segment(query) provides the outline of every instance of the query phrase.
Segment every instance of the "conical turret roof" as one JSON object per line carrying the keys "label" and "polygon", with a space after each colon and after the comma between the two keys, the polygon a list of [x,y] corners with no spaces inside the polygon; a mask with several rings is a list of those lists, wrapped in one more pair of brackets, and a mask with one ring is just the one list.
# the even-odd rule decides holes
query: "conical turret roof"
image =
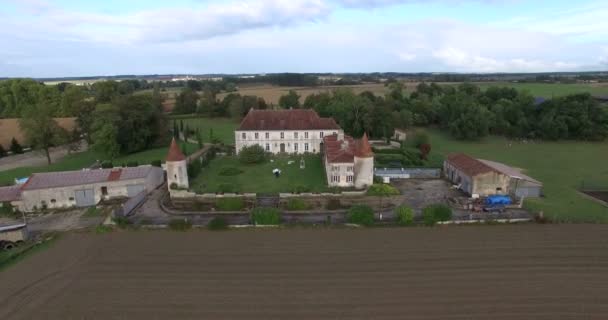
{"label": "conical turret roof", "polygon": [[186,158],[182,152],[177,144],[177,143],[174,137],[172,140],[166,160],[168,162],[173,162],[182,161],[186,159]]}
{"label": "conical turret roof", "polygon": [[362,158],[373,157],[373,152],[366,133],[364,133],[363,137],[357,141],[357,147],[355,151],[355,156],[358,157]]}

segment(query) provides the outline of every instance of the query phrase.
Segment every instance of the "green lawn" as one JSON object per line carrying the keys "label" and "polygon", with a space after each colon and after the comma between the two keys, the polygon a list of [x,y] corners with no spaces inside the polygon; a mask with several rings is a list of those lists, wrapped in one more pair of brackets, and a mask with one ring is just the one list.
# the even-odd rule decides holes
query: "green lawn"
{"label": "green lawn", "polygon": [[502,162],[516,167],[525,169],[525,173],[543,182],[546,198],[526,200],[525,206],[536,211],[542,210],[548,216],[561,221],[584,222],[599,222],[608,223],[608,208],[581,196],[576,192],[583,179],[590,179],[608,184],[608,143],[593,143],[573,141],[557,142],[537,142],[531,143],[511,142],[504,138],[496,137],[490,137],[478,142],[465,142],[455,140],[436,130],[430,130],[431,143],[434,151],[445,155],[451,152],[463,152],[481,158]]}
{"label": "green lawn", "polygon": [[221,140],[225,144],[230,145],[234,145],[235,141],[234,134],[234,130],[239,126],[239,122],[236,120],[228,118],[210,118],[202,117],[180,116],[172,116],[170,126],[171,124],[171,129],[175,120],[179,126],[180,121],[184,121],[184,126],[188,125],[193,130],[199,128],[205,143],[210,143],[210,129],[213,129],[213,136]]}
{"label": "green lawn", "polygon": [[498,82],[493,83],[479,83],[478,85],[483,89],[493,86],[504,87],[512,87],[518,90],[528,90],[533,96],[549,98],[573,94],[588,92],[594,95],[608,95],[608,85],[598,86],[600,85],[582,84],[562,84],[540,83],[520,83]]}
{"label": "green lawn", "polygon": [[[273,157],[274,162],[267,160],[264,164],[246,165],[241,164],[236,157],[231,156],[215,158],[208,166],[204,168],[199,176],[191,182],[192,189],[199,193],[219,192],[221,184],[233,184],[239,192],[269,193],[292,192],[296,188],[303,188],[303,191],[320,192],[327,191],[325,173],[320,156],[316,155],[304,156],[305,162],[305,169],[299,169],[299,162],[302,157],[298,156],[291,157],[287,156]],[[244,172],[234,176],[223,176],[219,174],[221,169],[229,167],[238,168]],[[281,169],[282,175],[276,179],[271,171],[275,168]],[[296,162],[288,165],[289,159]]]}
{"label": "green lawn", "polygon": [[[60,161],[47,166],[25,167],[17,168],[0,172],[0,185],[12,184],[15,178],[27,177],[36,172],[49,172],[62,171],[77,170],[88,167],[97,160],[104,161],[105,157],[90,150],[84,152],[76,153],[65,157]],[[119,166],[128,162],[136,161],[140,164],[149,164],[154,160],[161,160],[163,163],[168,151],[168,147],[162,147],[148,150],[119,157],[113,161],[114,165]],[[186,149],[187,153],[191,153],[198,149],[198,145],[188,143]]]}

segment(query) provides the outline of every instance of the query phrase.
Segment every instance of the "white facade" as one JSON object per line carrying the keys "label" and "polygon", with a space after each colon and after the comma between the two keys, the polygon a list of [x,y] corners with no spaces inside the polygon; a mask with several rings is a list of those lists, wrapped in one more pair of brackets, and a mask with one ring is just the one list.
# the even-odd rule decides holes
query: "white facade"
{"label": "white facade", "polygon": [[259,145],[267,151],[274,154],[283,153],[300,154],[307,153],[319,153],[321,150],[321,145],[324,136],[328,136],[334,134],[343,134],[343,130],[339,129],[327,129],[325,130],[262,130],[258,131],[250,130],[239,130],[235,131],[236,152],[239,153],[242,148],[246,146]]}
{"label": "white facade", "polygon": [[329,163],[325,160],[325,168],[328,184],[328,186],[333,187],[350,187],[354,186],[355,177],[356,177],[355,171],[355,167],[353,163]]}
{"label": "white facade", "polygon": [[185,159],[180,161],[167,161],[166,166],[168,186],[170,188],[174,184],[179,188],[189,189],[189,182],[187,170],[187,163]]}

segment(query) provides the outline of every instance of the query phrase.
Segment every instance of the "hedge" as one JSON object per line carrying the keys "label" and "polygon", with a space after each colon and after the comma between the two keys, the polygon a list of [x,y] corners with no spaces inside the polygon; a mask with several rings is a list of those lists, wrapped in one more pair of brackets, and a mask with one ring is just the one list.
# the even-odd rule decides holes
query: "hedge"
{"label": "hedge", "polygon": [[438,222],[448,221],[452,219],[452,210],[449,206],[442,204],[434,204],[427,207],[423,209],[423,215],[424,223],[430,226],[434,225]]}
{"label": "hedge", "polygon": [[392,186],[388,184],[372,184],[374,185],[370,186],[367,192],[367,195],[372,196],[387,196],[398,195],[400,194],[399,190]]}
{"label": "hedge", "polygon": [[374,214],[372,208],[368,206],[364,205],[357,205],[350,208],[347,215],[347,219],[349,223],[357,224],[366,226],[370,226],[374,224]]}
{"label": "hedge", "polygon": [[186,219],[173,219],[168,224],[170,229],[176,231],[184,231],[188,230],[192,228],[192,222]]}
{"label": "hedge", "polygon": [[290,198],[287,204],[287,210],[294,211],[296,211],[309,210],[311,207],[307,202],[301,199],[295,198]]}
{"label": "hedge", "polygon": [[211,230],[223,230],[228,229],[228,224],[226,220],[220,217],[214,217],[209,223],[207,227]]}

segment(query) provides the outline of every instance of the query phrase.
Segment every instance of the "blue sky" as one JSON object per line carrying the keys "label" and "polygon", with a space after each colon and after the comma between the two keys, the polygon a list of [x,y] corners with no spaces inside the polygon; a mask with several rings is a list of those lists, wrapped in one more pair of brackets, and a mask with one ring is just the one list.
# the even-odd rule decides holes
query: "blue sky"
{"label": "blue sky", "polygon": [[214,0],[107,0],[103,1],[47,0],[0,0],[0,77],[50,77],[127,74],[202,73],[328,72],[524,72],[608,70],[608,1],[589,0],[585,1],[467,0]]}

